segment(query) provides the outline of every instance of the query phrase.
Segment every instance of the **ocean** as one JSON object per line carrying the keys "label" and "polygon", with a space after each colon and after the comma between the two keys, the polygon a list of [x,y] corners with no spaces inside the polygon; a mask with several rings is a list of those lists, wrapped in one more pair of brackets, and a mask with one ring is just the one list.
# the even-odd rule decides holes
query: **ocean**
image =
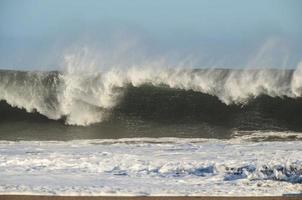
{"label": "ocean", "polygon": [[225,195],[240,196],[263,195],[283,195],[302,192],[302,66],[294,70],[268,69],[151,69],[144,68],[114,69],[102,71],[22,71],[0,70],[0,194],[89,195],[167,195],[171,196],[180,195]]}

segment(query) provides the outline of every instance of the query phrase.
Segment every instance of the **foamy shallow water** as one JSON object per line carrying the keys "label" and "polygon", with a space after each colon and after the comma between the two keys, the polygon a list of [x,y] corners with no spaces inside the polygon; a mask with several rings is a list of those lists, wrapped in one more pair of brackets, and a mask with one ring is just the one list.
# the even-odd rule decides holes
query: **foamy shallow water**
{"label": "foamy shallow water", "polygon": [[81,195],[197,195],[233,195],[237,196],[264,195],[281,195],[289,193],[302,193],[302,141],[262,142],[241,141],[237,139],[231,140],[185,139],[177,138],[132,138],[134,139],[102,140],[55,141],[0,141],[0,194]]}

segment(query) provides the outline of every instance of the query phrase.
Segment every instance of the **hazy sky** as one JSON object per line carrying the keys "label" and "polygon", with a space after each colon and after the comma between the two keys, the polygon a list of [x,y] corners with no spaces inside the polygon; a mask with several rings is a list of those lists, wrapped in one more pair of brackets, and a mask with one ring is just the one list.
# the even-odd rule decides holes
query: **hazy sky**
{"label": "hazy sky", "polygon": [[151,59],[167,58],[176,64],[183,59],[192,59],[197,67],[243,67],[247,66],[290,67],[295,67],[302,58],[302,0],[296,0],[81,0],[0,0],[0,68],[37,69],[57,69],[66,53],[85,47],[98,56],[112,61],[106,63],[114,64],[117,59],[120,63],[133,63],[143,59]]}

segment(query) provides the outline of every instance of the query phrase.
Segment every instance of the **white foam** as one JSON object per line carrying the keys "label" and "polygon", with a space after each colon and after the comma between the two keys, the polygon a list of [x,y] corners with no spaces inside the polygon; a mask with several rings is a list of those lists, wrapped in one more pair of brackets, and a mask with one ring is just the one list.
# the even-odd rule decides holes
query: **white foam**
{"label": "white foam", "polygon": [[232,135],[232,141],[234,141],[238,140],[238,142],[247,141],[265,141],[278,140],[282,141],[291,140],[301,140],[302,138],[302,134],[299,132],[291,132],[285,131],[281,132],[275,131],[234,131]]}
{"label": "white foam", "polygon": [[232,195],[239,196],[262,195],[281,195],[285,193],[301,192],[302,170],[302,141],[274,142],[261,142],[257,143],[245,141],[231,140],[217,140],[170,138],[127,138],[129,139],[60,141],[0,141],[0,194],[32,194],[55,195],[196,195]]}

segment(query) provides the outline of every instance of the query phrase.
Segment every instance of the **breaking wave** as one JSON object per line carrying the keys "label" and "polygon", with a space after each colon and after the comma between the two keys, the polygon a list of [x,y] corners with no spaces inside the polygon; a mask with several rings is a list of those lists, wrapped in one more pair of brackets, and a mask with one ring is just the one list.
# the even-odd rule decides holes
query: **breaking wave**
{"label": "breaking wave", "polygon": [[116,110],[128,113],[135,114],[149,118],[174,118],[180,116],[184,118],[192,116],[199,120],[211,120],[214,116],[215,120],[220,117],[235,117],[226,113],[236,113],[253,112],[255,116],[270,116],[265,119],[281,119],[281,121],[292,121],[293,126],[301,122],[294,116],[302,115],[302,65],[300,64],[296,70],[256,69],[237,70],[225,69],[156,69],[145,68],[113,69],[100,72],[67,70],[67,72],[35,72],[13,71],[0,71],[0,100],[4,101],[13,107],[24,109],[28,112],[37,112],[53,120],[63,119],[66,124],[86,126],[95,123],[102,122],[112,115]]}

